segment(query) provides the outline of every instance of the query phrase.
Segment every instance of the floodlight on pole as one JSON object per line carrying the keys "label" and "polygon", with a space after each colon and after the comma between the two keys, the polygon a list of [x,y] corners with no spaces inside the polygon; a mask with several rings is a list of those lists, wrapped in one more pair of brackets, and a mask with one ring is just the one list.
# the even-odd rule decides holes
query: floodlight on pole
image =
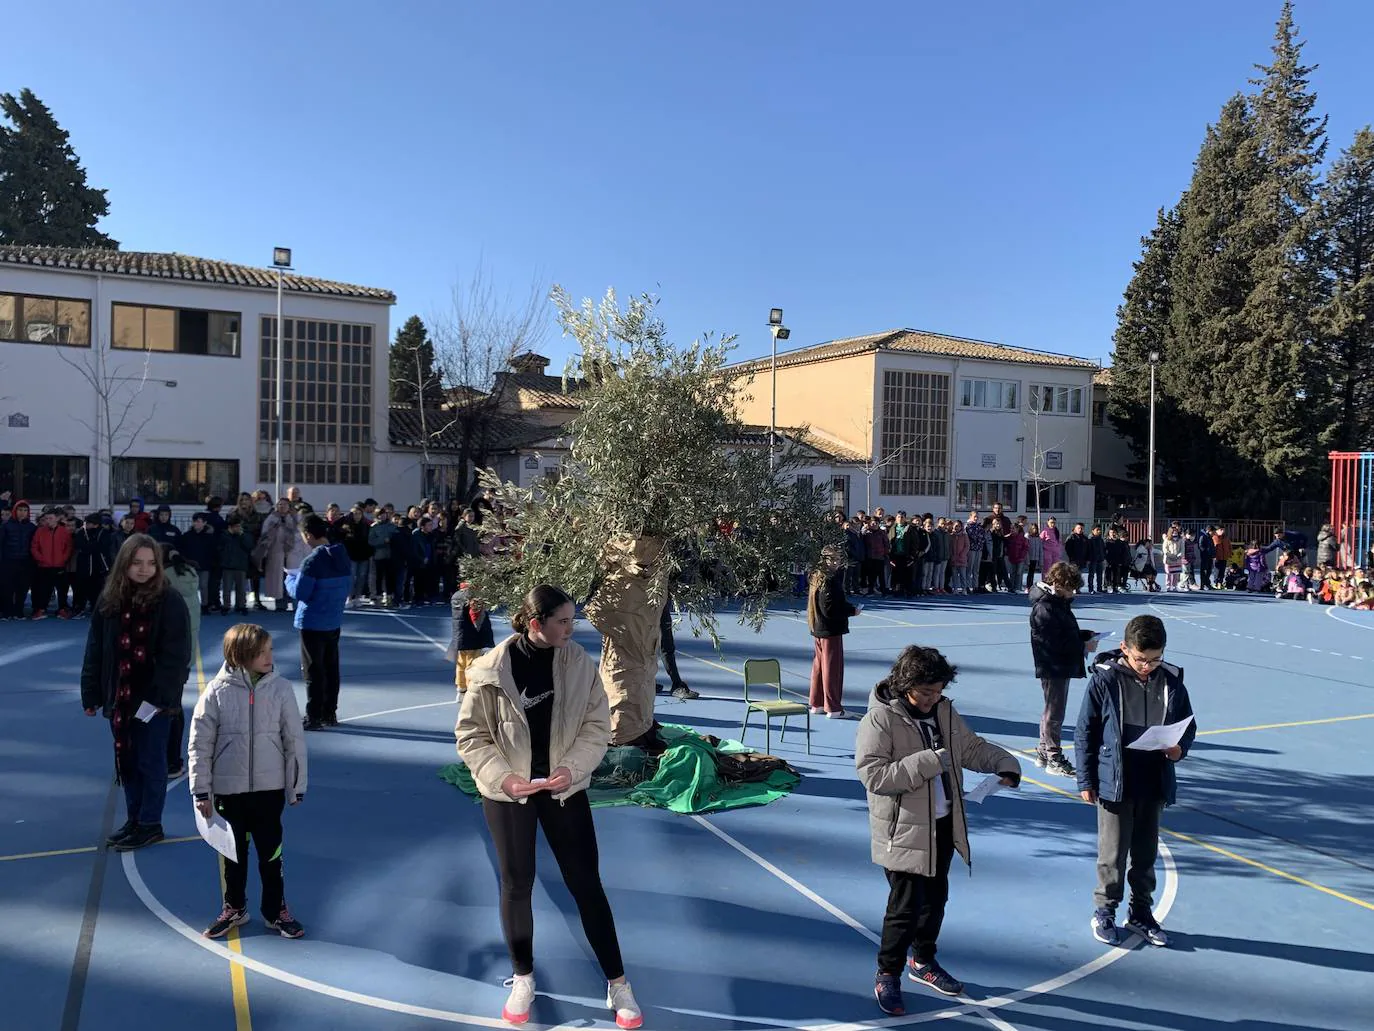
{"label": "floodlight on pole", "polygon": [[275,477],[274,502],[281,499],[283,478],[284,381],[283,318],[283,271],[291,268],[292,253],[290,248],[273,247],[273,265],[276,271],[276,320],[275,345],[276,349],[275,402],[275,442],[274,459]]}
{"label": "floodlight on pole", "polygon": [[777,452],[777,385],[776,381],[777,365],[777,345],[779,340],[787,340],[790,336],[790,330],[783,325],[783,310],[779,308],[770,308],[768,323],[772,339],[771,362],[771,399],[769,441],[769,455],[770,471],[775,468]]}
{"label": "floodlight on pole", "polygon": [[1155,528],[1155,495],[1156,483],[1155,460],[1156,374],[1156,369],[1161,357],[1159,350],[1149,350],[1148,357],[1150,372],[1150,386],[1148,454],[1147,503],[1147,533],[1150,551],[1150,562],[1153,567],[1153,555]]}

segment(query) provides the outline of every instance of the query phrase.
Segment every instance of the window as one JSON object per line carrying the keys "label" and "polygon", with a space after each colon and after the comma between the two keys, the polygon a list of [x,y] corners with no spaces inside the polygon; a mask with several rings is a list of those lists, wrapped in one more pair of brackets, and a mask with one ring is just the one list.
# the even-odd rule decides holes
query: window
{"label": "window", "polygon": [[188,354],[238,357],[239,353],[241,315],[237,313],[134,305],[114,303],[112,343],[113,348]]}
{"label": "window", "polygon": [[813,474],[797,474],[795,477],[795,490],[798,495],[810,496],[814,491],[814,478]]}
{"label": "window", "polygon": [[449,499],[461,497],[460,467],[450,464],[428,464],[423,466],[421,497],[434,499],[446,506]]}
{"label": "window", "polygon": [[988,509],[994,503],[999,503],[1008,511],[1016,508],[1017,481],[996,481],[956,480],[955,507],[956,511]]}
{"label": "window", "polygon": [[1098,426],[1103,426],[1107,425],[1107,401],[1093,401],[1093,425]]}
{"label": "window", "polygon": [[[297,319],[283,319],[283,480],[321,484],[364,484],[371,483],[373,353],[373,326]],[[263,316],[260,327],[258,474],[264,483],[275,478],[276,319]]]}
{"label": "window", "polygon": [[1067,485],[1063,483],[1052,484],[1036,481],[1028,481],[1026,485],[1026,502],[1025,509],[1030,513],[1038,508],[1041,512],[1068,512],[1067,497]]}
{"label": "window", "polygon": [[232,460],[152,458],[115,458],[112,473],[114,499],[117,504],[126,503],[136,496],[143,499],[145,510],[150,510],[157,504],[201,505],[210,494],[232,499],[239,493],[239,476],[238,461]]}
{"label": "window", "polygon": [[[31,505],[56,504],[84,505],[89,503],[89,458],[84,456],[8,455],[0,454],[0,492],[11,491],[13,500],[26,499]],[[36,518],[37,510],[31,514]]]}
{"label": "window", "polygon": [[1013,381],[989,380],[981,379],[961,379],[960,384],[960,396],[959,403],[961,408],[983,409],[1007,411],[1018,411],[1019,382]]}
{"label": "window", "polygon": [[950,392],[950,377],[946,374],[902,371],[884,371],[880,447],[880,491],[887,496],[941,496],[946,493],[948,470],[948,447]]}
{"label": "window", "polygon": [[85,347],[90,346],[90,302],[85,300],[4,293],[0,293],[0,340]]}
{"label": "window", "polygon": [[1083,415],[1083,387],[1048,384],[1032,384],[1029,389],[1029,407],[1032,412],[1060,415]]}

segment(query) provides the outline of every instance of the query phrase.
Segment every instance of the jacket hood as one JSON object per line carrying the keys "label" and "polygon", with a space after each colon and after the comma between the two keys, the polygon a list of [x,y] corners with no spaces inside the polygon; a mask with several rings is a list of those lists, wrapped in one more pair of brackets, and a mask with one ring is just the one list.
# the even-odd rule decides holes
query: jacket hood
{"label": "jacket hood", "polygon": [[1069,599],[1064,598],[1050,585],[1042,580],[1033,585],[1030,590],[1030,600],[1032,605],[1042,601],[1058,601],[1068,604]]}
{"label": "jacket hood", "polygon": [[143,498],[140,496],[133,496],[130,500],[130,504],[132,509],[132,504],[137,503],[141,511],[146,511],[146,507]]}
{"label": "jacket hood", "polygon": [[[876,706],[893,708],[897,708],[901,713],[906,714],[906,709],[896,691],[890,686],[880,681],[871,692],[869,705],[870,709]],[[937,711],[940,706],[947,703],[948,699],[942,696],[931,713]]]}
{"label": "jacket hood", "polygon": [[264,675],[259,681],[257,685],[252,685],[248,671],[240,668],[231,668],[226,663],[221,665],[220,669],[211,680],[211,684],[218,683],[238,687],[244,690],[248,690],[252,687],[260,688],[269,683],[278,680],[285,682],[281,674],[274,670]]}
{"label": "jacket hood", "polygon": [[170,505],[164,503],[157,506],[154,513],[161,513],[165,512],[171,514],[172,510]]}
{"label": "jacket hood", "polygon": [[[329,575],[342,576],[352,576],[352,561],[342,543],[330,543],[319,547],[311,554],[313,559],[311,574],[319,580]],[[315,568],[319,563],[324,563],[324,569]]]}

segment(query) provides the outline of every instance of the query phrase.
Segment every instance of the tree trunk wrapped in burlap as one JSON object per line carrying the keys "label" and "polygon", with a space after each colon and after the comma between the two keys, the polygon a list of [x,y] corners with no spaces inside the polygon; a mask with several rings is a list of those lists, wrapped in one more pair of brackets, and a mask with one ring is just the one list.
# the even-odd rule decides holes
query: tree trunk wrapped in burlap
{"label": "tree trunk wrapped in burlap", "polygon": [[659,619],[666,591],[666,567],[661,560],[664,543],[660,538],[621,534],[609,540],[602,555],[603,575],[584,610],[588,620],[603,637],[600,669],[610,706],[613,745],[630,744],[650,731],[654,722],[655,686],[660,638]]}

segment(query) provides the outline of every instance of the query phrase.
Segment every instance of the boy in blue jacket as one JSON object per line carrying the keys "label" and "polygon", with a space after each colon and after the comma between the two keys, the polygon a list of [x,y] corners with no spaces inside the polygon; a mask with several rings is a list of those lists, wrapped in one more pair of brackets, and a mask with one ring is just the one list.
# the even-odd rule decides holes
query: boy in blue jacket
{"label": "boy in blue jacket", "polygon": [[1123,898],[1123,880],[1129,885],[1131,896],[1126,926],[1154,946],[1165,947],[1169,941],[1152,913],[1160,818],[1163,808],[1175,802],[1176,784],[1174,765],[1185,758],[1196,734],[1196,723],[1191,721],[1178,744],[1163,751],[1145,751],[1126,747],[1152,726],[1176,723],[1194,715],[1181,669],[1162,660],[1167,638],[1163,622],[1156,616],[1136,616],[1127,623],[1120,649],[1104,653],[1094,666],[1076,726],[1075,749],[1079,762],[1077,781],[1082,800],[1097,806],[1098,846],[1095,910],[1090,926],[1096,939],[1111,946],[1121,943],[1114,915]]}
{"label": "boy in blue jacket", "polygon": [[353,584],[353,564],[343,544],[329,542],[329,525],[324,518],[313,513],[304,517],[301,532],[305,541],[312,549],[294,579],[288,575],[287,588],[296,600],[294,627],[299,631],[302,672],[307,686],[307,708],[303,723],[305,731],[314,731],[337,725],[337,710],[340,687],[339,642],[344,611]]}

